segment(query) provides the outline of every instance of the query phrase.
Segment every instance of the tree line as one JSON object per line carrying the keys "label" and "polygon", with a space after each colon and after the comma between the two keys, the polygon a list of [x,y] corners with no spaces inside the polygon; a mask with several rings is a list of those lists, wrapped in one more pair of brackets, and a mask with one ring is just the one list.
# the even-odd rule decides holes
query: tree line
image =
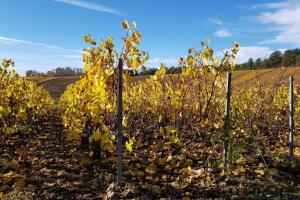
{"label": "tree line", "polygon": [[249,58],[247,62],[237,65],[237,69],[242,70],[246,69],[250,70],[259,69],[264,69],[282,67],[287,67],[300,66],[300,48],[295,48],[297,49],[287,50],[282,53],[281,51],[275,51],[267,58],[257,58],[255,61],[253,58]]}
{"label": "tree line", "polygon": [[[282,53],[281,51],[274,51],[269,57],[265,58],[257,58],[255,61],[253,58],[249,58],[247,62],[237,65],[236,70],[247,70],[264,69],[282,67],[287,67],[300,66],[300,48],[295,48],[297,49],[287,50]],[[35,70],[30,70],[26,71],[26,77],[52,76],[78,76],[84,74],[84,70],[81,68],[59,67],[52,70],[45,72],[39,72]],[[126,69],[127,72],[135,76],[138,75],[154,75],[158,68],[154,67],[148,67],[142,66],[140,70],[136,72]],[[170,66],[166,70],[166,74],[172,74],[181,73],[181,67]]]}
{"label": "tree line", "polygon": [[[154,75],[155,73],[158,69],[159,68],[152,67],[148,67],[142,66],[140,71],[136,73],[138,74],[136,75]],[[172,67],[167,67],[166,69],[166,73],[169,74],[174,74],[181,73],[181,67],[170,66]]]}
{"label": "tree line", "polygon": [[[77,76],[82,75],[84,74],[84,70],[81,68],[59,67],[52,70],[50,70],[46,72],[40,72],[36,70],[27,70],[26,72],[26,76],[29,77],[43,77],[62,76]],[[126,72],[133,76],[146,75],[154,75],[158,68],[152,67],[148,67],[142,66],[141,70],[137,71],[134,71],[130,69],[124,69],[124,72]],[[182,73],[181,72],[181,68],[173,66],[166,69],[168,74]]]}
{"label": "tree line", "polygon": [[[239,64],[237,64],[236,69],[239,70],[247,70],[264,69],[282,67],[289,67],[300,66],[300,48],[295,48],[297,49],[287,50],[283,52],[279,51],[274,51],[269,57],[265,58],[257,58],[255,61],[253,58],[249,58],[247,62]],[[147,67],[142,67],[142,68],[138,73],[138,75],[153,75],[157,70],[157,68],[151,67],[145,68]],[[181,68],[172,66],[173,67],[167,68],[167,73],[170,74],[175,73],[179,73],[181,72]]]}
{"label": "tree line", "polygon": [[54,69],[46,72],[41,72],[34,70],[27,70],[26,72],[26,76],[29,77],[39,77],[56,76],[78,76],[84,74],[84,70],[81,68],[62,67],[61,67],[58,67]]}

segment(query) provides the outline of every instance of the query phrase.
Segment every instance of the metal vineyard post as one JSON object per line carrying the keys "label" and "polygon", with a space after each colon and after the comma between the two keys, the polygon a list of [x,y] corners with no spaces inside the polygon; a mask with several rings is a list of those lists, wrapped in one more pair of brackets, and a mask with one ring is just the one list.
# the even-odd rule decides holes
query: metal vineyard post
{"label": "metal vineyard post", "polygon": [[231,72],[227,72],[227,77],[226,94],[225,112],[224,117],[224,166],[225,170],[227,167],[227,163],[228,147],[228,143],[229,137],[228,139],[229,125],[229,121],[230,109],[230,105],[231,87]]}
{"label": "metal vineyard post", "polygon": [[290,98],[290,102],[289,123],[289,150],[290,156],[293,156],[293,152],[294,146],[293,142],[294,132],[294,80],[293,76],[290,76],[289,81],[290,83],[289,88]]}
{"label": "metal vineyard post", "polygon": [[118,130],[117,135],[117,150],[118,154],[117,163],[117,183],[118,185],[122,185],[122,164],[123,144],[122,132],[123,126],[122,128],[123,112],[123,101],[122,97],[123,89],[123,76],[122,78],[123,71],[123,61],[120,57],[118,65],[118,97],[117,104],[118,108],[117,113],[117,126]]}

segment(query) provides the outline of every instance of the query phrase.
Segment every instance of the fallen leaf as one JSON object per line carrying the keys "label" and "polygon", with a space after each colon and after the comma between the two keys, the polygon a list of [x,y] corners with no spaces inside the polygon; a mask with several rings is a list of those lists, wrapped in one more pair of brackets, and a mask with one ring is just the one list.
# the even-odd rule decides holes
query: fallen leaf
{"label": "fallen leaf", "polygon": [[26,183],[25,179],[21,179],[16,182],[15,183],[13,186],[14,190],[16,188],[24,188],[26,185]]}
{"label": "fallen leaf", "polygon": [[258,174],[263,175],[265,174],[264,170],[260,170],[258,169],[253,171]]}
{"label": "fallen leaf", "polygon": [[42,170],[41,168],[41,172],[47,174],[51,173],[51,170],[47,168],[43,168]]}
{"label": "fallen leaf", "polygon": [[152,174],[156,173],[156,166],[153,164],[149,165],[149,166],[145,168],[145,171],[150,174]]}
{"label": "fallen leaf", "polygon": [[62,170],[58,172],[57,175],[57,176],[61,177],[64,176],[68,176],[69,174],[64,170]]}

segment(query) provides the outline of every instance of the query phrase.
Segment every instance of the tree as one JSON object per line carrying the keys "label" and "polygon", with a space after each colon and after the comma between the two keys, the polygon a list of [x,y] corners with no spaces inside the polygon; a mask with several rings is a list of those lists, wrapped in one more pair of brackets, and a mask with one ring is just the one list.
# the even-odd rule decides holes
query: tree
{"label": "tree", "polygon": [[147,67],[143,66],[140,71],[139,74],[140,75],[154,75],[157,70],[157,68],[149,67]]}
{"label": "tree", "polygon": [[294,65],[296,64],[296,60],[295,55],[293,50],[286,50],[284,53],[282,61],[282,63],[285,67],[289,66]]}
{"label": "tree", "polygon": [[270,56],[268,60],[269,60],[270,69],[271,68],[273,68],[281,66],[282,62],[282,58],[283,56],[281,52],[282,51],[274,51]]}
{"label": "tree", "polygon": [[247,64],[247,66],[251,71],[254,67],[254,63],[253,58],[249,58]]}
{"label": "tree", "polygon": [[262,67],[263,69],[267,68],[271,68],[271,66],[268,59],[266,57],[262,62]]}
{"label": "tree", "polygon": [[255,62],[254,67],[255,69],[259,69],[262,68],[262,59],[261,58],[257,58]]}
{"label": "tree", "polygon": [[181,67],[177,67],[173,66],[169,68],[167,68],[167,74],[176,74],[181,73],[182,69],[181,71]]}

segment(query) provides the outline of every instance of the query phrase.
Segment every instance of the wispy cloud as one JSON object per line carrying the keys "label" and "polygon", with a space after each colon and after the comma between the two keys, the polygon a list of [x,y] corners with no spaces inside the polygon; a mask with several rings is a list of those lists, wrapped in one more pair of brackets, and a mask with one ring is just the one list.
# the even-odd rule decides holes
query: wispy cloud
{"label": "wispy cloud", "polygon": [[211,21],[209,22],[219,25],[224,25],[224,22],[218,18],[211,18],[207,20]]}
{"label": "wispy cloud", "polygon": [[95,11],[108,13],[116,15],[125,16],[123,13],[118,10],[111,8],[110,7],[99,4],[89,2],[78,0],[54,0],[54,1],[62,3],[69,4],[75,6],[92,10],[96,10]]}
{"label": "wispy cloud", "polygon": [[215,36],[220,37],[228,37],[232,35],[232,34],[229,30],[225,29],[221,29],[223,30],[219,30],[214,33]]}
{"label": "wispy cloud", "polygon": [[0,37],[0,45],[23,45],[38,46],[46,48],[55,49],[62,49],[61,47],[54,45],[52,45],[44,43],[34,42],[23,40],[12,38],[1,36]]}
{"label": "wispy cloud", "polygon": [[296,4],[300,4],[300,2],[295,0],[286,0],[288,1],[278,2],[274,2],[258,4],[252,6],[251,8],[256,9],[283,9],[290,8],[290,7],[295,5]]}
{"label": "wispy cloud", "polygon": [[0,52],[1,58],[7,58],[15,60],[15,69],[22,75],[24,75],[26,70],[33,69],[41,71],[45,71],[50,70],[56,67],[61,67],[68,66],[77,68],[82,66],[82,51],[77,49],[71,49],[65,48],[58,46],[45,43],[31,41],[18,39],[9,37],[0,36]]}

